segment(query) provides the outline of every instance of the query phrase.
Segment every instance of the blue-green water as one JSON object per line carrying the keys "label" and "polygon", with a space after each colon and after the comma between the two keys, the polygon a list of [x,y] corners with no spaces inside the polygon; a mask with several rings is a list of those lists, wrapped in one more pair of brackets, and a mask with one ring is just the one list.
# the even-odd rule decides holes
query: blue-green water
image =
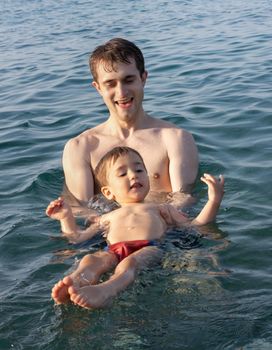
{"label": "blue-green water", "polygon": [[[0,16],[0,71],[1,75],[0,176],[1,233],[0,248],[0,292],[1,300],[0,349],[259,349],[270,349],[272,345],[271,286],[271,210],[272,188],[271,184],[272,84],[272,35],[271,26],[272,4],[270,0],[220,0],[140,1],[28,0],[2,0]],[[59,238],[59,225],[45,217],[44,210],[48,202],[60,193],[63,183],[61,155],[64,144],[69,138],[107,118],[107,112],[100,98],[90,86],[91,80],[88,68],[88,54],[95,46],[115,36],[126,37],[140,46],[144,53],[149,76],[145,94],[145,109],[154,116],[171,121],[193,133],[200,152],[200,172],[223,173],[226,178],[226,193],[216,224],[208,228],[210,239],[201,239],[194,249],[186,250],[174,246],[166,255],[161,267],[140,276],[137,282],[117,299],[110,308],[98,311],[89,311],[73,306],[55,307],[50,299],[51,288],[84,252],[75,249]],[[196,189],[199,199],[194,209],[198,210],[205,200],[206,190],[198,181]],[[215,276],[208,272],[226,270],[232,271],[227,276]]]}

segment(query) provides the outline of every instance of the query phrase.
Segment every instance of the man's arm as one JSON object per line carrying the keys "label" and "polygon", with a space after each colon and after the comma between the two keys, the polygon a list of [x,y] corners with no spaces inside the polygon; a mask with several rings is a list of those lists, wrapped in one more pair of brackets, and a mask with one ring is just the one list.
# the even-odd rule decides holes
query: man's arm
{"label": "man's arm", "polygon": [[63,167],[65,178],[66,185],[69,191],[76,199],[82,205],[86,205],[89,199],[93,196],[94,192],[94,184],[93,175],[91,170],[90,159],[89,160],[90,155],[89,146],[86,138],[79,137],[70,140],[65,144],[63,155]]}
{"label": "man's arm", "polygon": [[198,152],[193,136],[188,132],[182,129],[174,129],[167,129],[167,133],[165,133],[165,143],[166,143],[169,160],[169,172],[172,189],[172,192],[180,191],[190,193],[193,187],[197,176],[199,163],[198,158]]}

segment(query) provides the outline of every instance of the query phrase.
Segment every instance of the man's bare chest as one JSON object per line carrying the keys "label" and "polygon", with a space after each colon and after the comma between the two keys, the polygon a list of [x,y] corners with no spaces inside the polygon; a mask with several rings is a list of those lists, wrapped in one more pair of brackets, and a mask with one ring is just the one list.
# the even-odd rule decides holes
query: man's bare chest
{"label": "man's bare chest", "polygon": [[130,147],[136,150],[143,158],[150,180],[150,189],[156,191],[161,191],[170,192],[171,188],[169,176],[169,162],[167,150],[165,144],[158,135],[150,133],[145,133],[123,139],[110,136],[100,136],[95,148],[90,151],[90,161],[93,171],[101,158],[109,151],[115,147],[122,146]]}
{"label": "man's bare chest", "polygon": [[123,146],[132,148],[139,152],[143,159],[147,168],[155,172],[159,170],[165,166],[168,161],[167,151],[165,146],[163,142],[159,139],[153,136],[148,134],[143,136],[137,137],[131,137],[123,139],[118,138],[107,135],[108,136],[100,136],[96,145],[96,147],[90,150],[90,160],[93,170],[99,161],[107,152],[111,150],[115,147]]}

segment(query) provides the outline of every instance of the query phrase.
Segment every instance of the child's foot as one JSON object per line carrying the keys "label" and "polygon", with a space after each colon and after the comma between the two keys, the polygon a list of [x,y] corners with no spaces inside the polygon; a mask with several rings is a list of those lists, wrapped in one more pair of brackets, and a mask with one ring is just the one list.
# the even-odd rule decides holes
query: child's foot
{"label": "child's foot", "polygon": [[51,298],[52,297],[56,304],[64,304],[69,302],[70,300],[70,296],[68,292],[68,286],[63,282],[65,281],[61,280],[53,287],[51,294]]}
{"label": "child's foot", "polygon": [[91,309],[95,309],[104,307],[111,299],[111,295],[107,295],[106,290],[103,286],[99,285],[93,285],[91,286],[87,286],[79,288],[72,286],[68,288],[70,296],[70,298],[73,303],[78,305],[84,308]]}
{"label": "child's foot", "polygon": [[63,304],[70,302],[70,295],[68,291],[69,287],[72,286],[81,287],[89,285],[97,282],[95,278],[90,276],[90,274],[80,273],[77,272],[72,274],[65,277],[61,280],[53,287],[51,295],[54,300],[56,304]]}
{"label": "child's foot", "polygon": [[115,267],[118,261],[113,254],[106,252],[98,252],[96,253],[87,255],[83,257],[75,271],[61,280],[53,287],[51,295],[55,302],[58,304],[66,303],[70,301],[70,296],[68,291],[69,287],[79,288],[91,285],[97,283],[102,273],[106,272]]}
{"label": "child's foot", "polygon": [[[134,256],[139,252],[135,252],[130,256],[121,261],[117,266],[115,271],[113,275],[106,281],[99,284],[80,287],[74,286],[76,285],[71,285],[68,289],[70,296],[70,300],[74,303],[82,307],[90,309],[94,309],[101,308],[107,305],[109,301],[110,301],[131,284],[135,280],[136,268],[136,264],[141,265]],[[143,251],[150,247],[141,248]]]}

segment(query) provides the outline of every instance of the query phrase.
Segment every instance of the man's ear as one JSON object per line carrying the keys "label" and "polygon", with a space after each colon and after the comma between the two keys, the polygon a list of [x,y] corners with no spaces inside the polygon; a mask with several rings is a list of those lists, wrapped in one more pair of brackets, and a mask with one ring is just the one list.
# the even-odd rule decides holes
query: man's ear
{"label": "man's ear", "polygon": [[143,85],[144,87],[147,79],[148,73],[149,72],[145,71],[144,72],[141,77],[141,78]]}
{"label": "man's ear", "polygon": [[111,191],[110,187],[108,186],[105,186],[101,187],[101,193],[109,200],[114,200],[115,198],[115,197]]}
{"label": "man's ear", "polygon": [[91,85],[97,90],[99,94],[101,94],[101,90],[99,85],[98,82],[94,81],[93,81]]}

